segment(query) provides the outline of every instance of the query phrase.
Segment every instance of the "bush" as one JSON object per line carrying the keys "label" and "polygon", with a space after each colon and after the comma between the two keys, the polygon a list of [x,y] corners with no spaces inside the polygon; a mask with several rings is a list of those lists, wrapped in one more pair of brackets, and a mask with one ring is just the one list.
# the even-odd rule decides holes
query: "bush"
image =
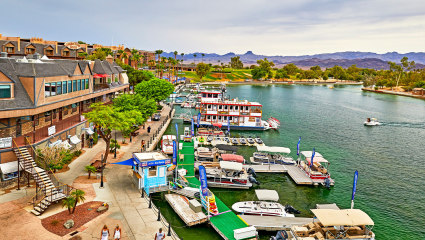
{"label": "bush", "polygon": [[97,132],[94,132],[93,135],[93,143],[94,145],[97,144],[98,140],[99,137]]}
{"label": "bush", "polygon": [[80,156],[82,152],[81,150],[76,150],[73,152],[73,156],[76,157]]}
{"label": "bush", "polygon": [[115,139],[111,139],[110,146],[109,146],[111,154],[113,152],[114,152],[115,147],[117,148],[115,149],[120,149],[120,145],[118,143]]}
{"label": "bush", "polygon": [[60,223],[59,222],[58,220],[52,220],[51,223],[51,225],[55,226]]}

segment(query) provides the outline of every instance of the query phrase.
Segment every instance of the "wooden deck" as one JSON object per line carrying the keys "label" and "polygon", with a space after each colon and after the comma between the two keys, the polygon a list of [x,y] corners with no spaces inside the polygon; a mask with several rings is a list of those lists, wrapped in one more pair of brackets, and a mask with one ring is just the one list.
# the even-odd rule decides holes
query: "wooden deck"
{"label": "wooden deck", "polygon": [[207,221],[207,217],[202,211],[197,213],[195,212],[190,208],[186,198],[176,194],[166,194],[165,197],[167,201],[174,210],[186,224],[187,226],[191,226],[195,225],[200,224]]}
{"label": "wooden deck", "polygon": [[288,172],[287,168],[285,167],[288,165],[272,164],[262,165],[252,164],[248,164],[243,166],[247,169],[252,168],[257,173],[284,173]]}
{"label": "wooden deck", "polygon": [[278,217],[268,216],[248,215],[237,215],[242,219],[249,225],[254,227],[258,230],[272,231],[285,230],[289,230],[293,226],[299,226],[307,224],[313,222],[313,218],[293,217]]}
{"label": "wooden deck", "polygon": [[294,181],[296,184],[301,185],[312,185],[314,184],[312,180],[306,175],[304,171],[301,170],[298,166],[294,165],[287,165],[286,167],[289,175]]}

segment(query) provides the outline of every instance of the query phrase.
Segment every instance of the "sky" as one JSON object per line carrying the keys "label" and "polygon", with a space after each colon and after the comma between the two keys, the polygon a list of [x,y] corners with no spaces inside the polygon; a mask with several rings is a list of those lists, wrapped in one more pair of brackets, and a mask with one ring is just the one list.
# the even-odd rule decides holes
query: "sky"
{"label": "sky", "polygon": [[40,37],[46,40],[69,41],[81,41],[106,45],[114,45],[123,44],[127,47],[148,50],[177,51],[187,53],[199,52],[224,54],[230,52],[241,54],[251,50],[256,54],[289,56],[348,51],[367,51],[381,53],[396,51],[400,53],[413,52],[425,52],[425,0],[298,0],[294,1],[282,0],[215,0],[211,1],[199,0],[83,0],[27,0],[11,1],[1,0],[2,6],[0,34],[7,36],[19,36],[23,38]]}

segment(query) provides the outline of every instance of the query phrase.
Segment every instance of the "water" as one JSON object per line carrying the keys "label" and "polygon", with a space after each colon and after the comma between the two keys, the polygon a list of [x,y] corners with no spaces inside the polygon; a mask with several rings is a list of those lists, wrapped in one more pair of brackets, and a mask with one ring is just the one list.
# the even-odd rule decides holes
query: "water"
{"label": "water", "polygon": [[[331,162],[330,171],[337,184],[330,190],[320,187],[296,186],[288,176],[281,174],[259,174],[257,179],[262,183],[261,188],[278,190],[281,204],[289,203],[302,212],[301,216],[312,216],[309,209],[314,208],[316,203],[336,203],[342,208],[350,208],[353,175],[355,170],[360,171],[354,208],[360,208],[370,215],[375,223],[374,231],[378,239],[425,239],[425,196],[423,183],[425,179],[424,159],[425,155],[425,101],[406,97],[362,92],[358,86],[340,86],[330,89],[326,86],[264,86],[247,85],[228,87],[228,94],[233,98],[247,99],[251,101],[257,101],[263,104],[263,118],[276,117],[282,124],[280,131],[253,132],[233,131],[231,135],[259,135],[268,146],[283,146],[291,148],[293,157],[296,157],[296,144],[301,135],[301,150],[312,150],[313,147]],[[194,227],[190,229],[177,227],[185,225],[165,202],[154,201],[160,204],[167,219],[172,219],[172,224],[176,226],[176,231],[185,239],[197,239],[193,236],[202,236],[202,239],[220,239],[213,229],[206,226]],[[230,207],[234,202],[255,199],[254,189],[237,191],[222,189],[213,189],[214,193]],[[364,127],[363,123],[367,117],[376,117],[383,125],[376,127]],[[237,152],[248,158],[255,149],[244,147]],[[174,123],[168,131],[175,134]],[[179,130],[182,134],[183,127]]]}

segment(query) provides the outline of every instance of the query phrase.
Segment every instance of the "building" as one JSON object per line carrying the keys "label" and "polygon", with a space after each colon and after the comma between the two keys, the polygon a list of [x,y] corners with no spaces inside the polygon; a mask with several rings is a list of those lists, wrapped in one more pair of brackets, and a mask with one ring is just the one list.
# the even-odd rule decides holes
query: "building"
{"label": "building", "polygon": [[[123,63],[131,66],[136,69],[140,68],[139,67],[138,65],[148,65],[151,60],[155,61],[155,53],[151,51],[139,50],[138,50],[126,48],[121,51],[118,51],[114,52],[114,59],[120,59]],[[136,59],[133,57],[135,54],[139,55],[140,59]]]}
{"label": "building", "polygon": [[413,90],[412,88],[412,93],[413,95],[417,95],[421,96],[425,95],[425,89],[423,88],[414,88]]}
{"label": "building", "polygon": [[117,93],[127,91],[129,87],[127,73],[113,61],[101,61],[97,60],[93,62],[78,60],[50,59],[45,56],[41,59],[38,53],[33,54],[33,59],[22,58],[15,55],[11,57],[3,51],[0,58],[0,164],[16,161],[16,157],[13,151],[13,147],[31,144],[36,147],[60,141],[67,141],[71,144],[75,143],[85,145],[85,139],[90,126],[82,114],[89,111],[89,106],[95,102],[110,103]]}

